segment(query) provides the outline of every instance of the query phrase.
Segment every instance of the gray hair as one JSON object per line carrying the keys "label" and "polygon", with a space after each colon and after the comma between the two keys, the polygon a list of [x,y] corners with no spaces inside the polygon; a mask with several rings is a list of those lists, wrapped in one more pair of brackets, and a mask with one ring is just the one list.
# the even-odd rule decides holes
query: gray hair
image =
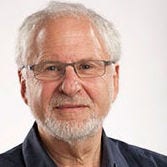
{"label": "gray hair", "polygon": [[44,23],[49,19],[50,19],[63,16],[72,16],[78,18],[82,16],[87,17],[93,25],[94,25],[101,37],[104,42],[104,45],[106,48],[107,53],[111,56],[112,60],[116,62],[120,59],[120,54],[121,50],[120,45],[119,35],[117,31],[114,27],[112,23],[102,17],[92,10],[88,9],[84,6],[80,4],[76,3],[63,3],[61,2],[51,1],[47,7],[33,14],[26,18],[19,30],[16,48],[16,62],[19,68],[22,66],[27,64],[34,54],[33,51],[33,42],[37,33],[37,32]]}

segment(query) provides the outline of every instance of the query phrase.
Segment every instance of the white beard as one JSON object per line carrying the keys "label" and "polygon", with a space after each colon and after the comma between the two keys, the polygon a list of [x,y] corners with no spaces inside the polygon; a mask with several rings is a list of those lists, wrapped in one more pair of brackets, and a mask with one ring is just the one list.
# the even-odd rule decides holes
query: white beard
{"label": "white beard", "polygon": [[93,111],[89,112],[89,117],[81,121],[75,120],[61,120],[57,119],[54,113],[54,107],[68,103],[73,104],[81,104],[91,106],[92,103],[90,99],[77,96],[73,97],[73,98],[65,96],[66,95],[59,95],[57,96],[52,98],[48,107],[48,113],[50,114],[46,114],[43,119],[40,119],[36,113],[34,111],[34,115],[35,117],[37,122],[45,132],[58,139],[67,142],[71,144],[78,140],[81,140],[86,138],[92,136],[98,131],[99,127],[102,127],[103,120],[105,116],[100,116],[102,117],[97,116],[95,112]]}
{"label": "white beard", "polygon": [[43,126],[41,127],[51,135],[56,138],[60,140],[62,140],[71,144],[75,141],[84,139],[88,137],[93,136],[102,125],[103,121],[103,118],[99,118],[95,117],[92,116],[92,117],[88,119],[81,122],[82,121],[70,120],[72,121],[57,120],[57,119],[52,117],[46,118],[44,122],[42,122],[39,120],[36,121],[41,125]]}

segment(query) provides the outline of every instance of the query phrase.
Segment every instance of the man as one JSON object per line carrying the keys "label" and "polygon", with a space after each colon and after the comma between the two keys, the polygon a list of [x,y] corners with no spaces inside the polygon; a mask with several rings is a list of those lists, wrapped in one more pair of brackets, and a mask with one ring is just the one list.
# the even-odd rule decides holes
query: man
{"label": "man", "polygon": [[129,145],[120,141],[112,139],[107,137],[102,127],[103,121],[116,97],[118,92],[119,69],[120,45],[118,35],[112,24],[91,10],[87,9],[81,5],[56,2],[52,2],[48,7],[28,17],[20,28],[17,49],[17,58],[18,72],[21,88],[21,94],[25,103],[29,106],[36,120],[34,125],[22,144],[5,153],[0,155],[0,167],[84,167],[167,167],[167,157],[144,149]]}

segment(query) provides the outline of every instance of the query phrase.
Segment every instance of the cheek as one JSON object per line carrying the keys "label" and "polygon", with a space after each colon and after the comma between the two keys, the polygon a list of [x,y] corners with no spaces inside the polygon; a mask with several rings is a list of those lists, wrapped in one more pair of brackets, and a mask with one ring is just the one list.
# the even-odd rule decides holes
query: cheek
{"label": "cheek", "polygon": [[27,81],[26,88],[26,94],[28,98],[28,104],[32,103],[32,101],[33,101],[36,100],[34,101],[38,100],[39,96],[40,97],[42,90],[41,86],[38,82],[34,81],[30,80],[32,81]]}
{"label": "cheek", "polygon": [[51,82],[42,82],[41,85],[42,88],[40,100],[41,100],[40,103],[42,106],[42,110],[41,112],[43,115],[44,120],[46,118],[51,114],[50,109],[50,104],[51,100],[56,93],[57,95],[58,89],[58,85],[60,84],[53,81],[54,82],[49,81]]}
{"label": "cheek", "polygon": [[112,83],[104,78],[101,77],[101,78],[96,79],[92,82],[88,83],[90,84],[86,84],[89,85],[89,90],[87,90],[87,92],[92,100],[94,104],[95,108],[95,112],[99,115],[101,115],[105,116],[108,112],[110,107],[112,96]]}
{"label": "cheek", "polygon": [[55,83],[42,83],[42,87],[41,98],[42,104],[44,105],[45,111],[49,105],[51,99],[54,93],[56,88],[55,87]]}
{"label": "cheek", "polygon": [[31,81],[33,80],[29,81],[28,80],[27,87],[27,91],[26,93],[28,101],[28,104],[33,112],[37,112],[41,106],[40,104],[41,100],[42,88],[40,83],[36,81]]}
{"label": "cheek", "polygon": [[34,116],[39,118],[42,119],[44,118],[48,111],[48,108],[51,97],[54,89],[52,84],[48,84],[37,81],[33,81],[35,82],[30,82],[32,83],[28,85],[27,90],[28,105],[29,105],[31,109]]}

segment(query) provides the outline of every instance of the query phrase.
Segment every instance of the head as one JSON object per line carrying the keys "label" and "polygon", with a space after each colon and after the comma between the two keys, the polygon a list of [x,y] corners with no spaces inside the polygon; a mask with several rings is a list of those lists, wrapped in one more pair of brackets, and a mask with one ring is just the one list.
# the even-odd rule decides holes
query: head
{"label": "head", "polygon": [[[85,138],[95,133],[98,129],[102,127],[102,123],[115,99],[118,92],[118,79],[119,67],[118,62],[120,55],[120,44],[117,32],[114,28],[112,24],[91,10],[79,4],[71,4],[56,2],[52,2],[48,7],[28,17],[20,28],[17,47],[17,63],[19,70],[18,74],[20,79],[22,96],[25,102],[31,109],[40,130],[48,134],[65,141],[71,141]],[[49,80],[45,78],[34,76],[34,71],[26,68],[21,69],[21,67],[25,67],[37,64],[45,64],[45,62],[57,62],[65,69],[61,77]],[[104,75],[95,75],[95,71],[91,77],[82,77],[79,74],[80,68],[83,63],[88,62],[88,60],[102,60],[115,62],[103,67]]]}

